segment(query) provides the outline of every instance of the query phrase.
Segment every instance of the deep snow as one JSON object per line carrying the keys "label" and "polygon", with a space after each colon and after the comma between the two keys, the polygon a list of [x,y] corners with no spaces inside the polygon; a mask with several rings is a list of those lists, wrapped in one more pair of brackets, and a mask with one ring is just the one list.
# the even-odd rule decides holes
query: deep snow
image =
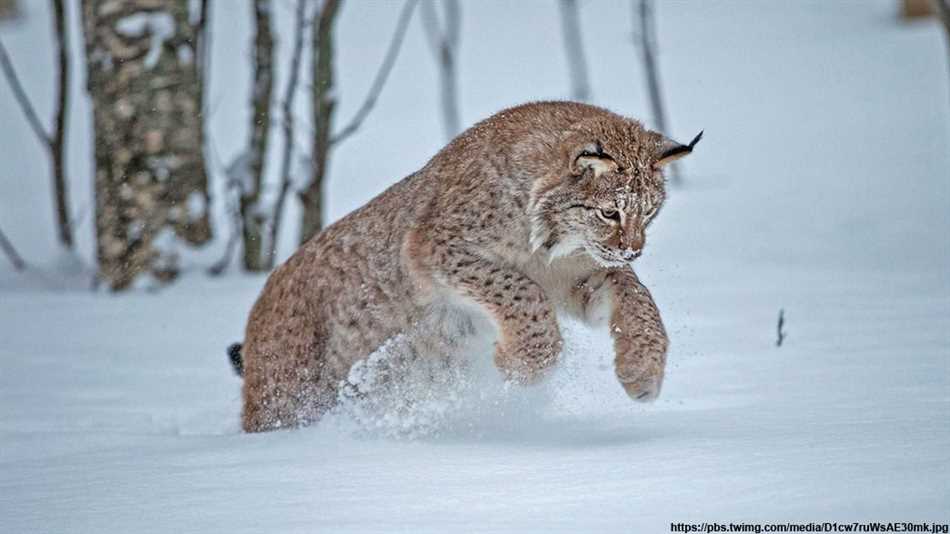
{"label": "deep snow", "polygon": [[[570,324],[563,365],[544,386],[506,390],[489,368],[476,374],[447,414],[420,422],[403,418],[381,429],[343,416],[304,430],[246,436],[238,431],[240,381],[230,373],[223,348],[241,337],[244,320],[264,278],[234,275],[212,280],[195,271],[167,290],[112,296],[78,289],[78,276],[56,286],[62,263],[54,251],[46,163],[4,84],[0,84],[0,225],[43,274],[16,275],[0,261],[0,532],[594,531],[665,532],[678,521],[950,521],[950,108],[945,45],[936,22],[896,23],[892,2],[807,2],[663,3],[659,10],[663,77],[669,96],[674,136],[685,139],[704,127],[707,136],[685,165],[689,187],[674,192],[652,231],[638,271],[657,299],[673,341],[661,400],[649,406],[631,404],[612,376],[607,335]],[[512,103],[567,95],[556,8],[546,2],[465,3],[460,85],[463,118],[470,123]],[[442,145],[435,72],[417,19],[381,100],[363,130],[335,152],[328,198],[333,220],[421,165]],[[583,2],[582,19],[596,102],[628,115],[647,117],[637,56],[629,40],[627,2]],[[216,156],[225,164],[245,143],[248,11],[216,2],[211,100]],[[399,3],[351,3],[341,16],[341,120],[355,110],[387,41],[363,38],[369,33],[388,36]],[[28,3],[26,24],[0,28],[43,117],[48,116],[49,66],[45,4]],[[91,250],[88,106],[80,101],[73,111],[70,160],[83,250]],[[788,339],[781,349],[773,346],[778,309],[786,309]],[[415,439],[393,437],[391,429],[423,425],[428,433]],[[277,1],[281,27],[289,29],[290,3]]]}

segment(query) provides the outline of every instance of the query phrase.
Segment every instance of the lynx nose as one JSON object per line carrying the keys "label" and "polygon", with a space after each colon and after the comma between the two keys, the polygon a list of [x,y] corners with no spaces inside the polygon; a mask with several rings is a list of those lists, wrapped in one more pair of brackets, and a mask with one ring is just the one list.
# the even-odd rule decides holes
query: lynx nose
{"label": "lynx nose", "polygon": [[645,236],[643,231],[639,229],[631,229],[623,233],[620,246],[624,248],[624,254],[638,254],[644,248],[645,242]]}

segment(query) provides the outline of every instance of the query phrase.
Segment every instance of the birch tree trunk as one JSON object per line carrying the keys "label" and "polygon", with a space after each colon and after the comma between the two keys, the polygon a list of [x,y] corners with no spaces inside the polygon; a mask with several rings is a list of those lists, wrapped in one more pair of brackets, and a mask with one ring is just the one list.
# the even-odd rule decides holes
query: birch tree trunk
{"label": "birch tree trunk", "polygon": [[323,211],[323,189],[332,148],[357,132],[375,105],[396,60],[418,0],[406,0],[398,19],[388,48],[364,100],[350,121],[337,132],[333,132],[336,97],[334,86],[334,24],[342,0],[324,0],[312,34],[313,81],[312,88],[314,139],[312,154],[312,173],[310,181],[299,194],[303,209],[300,238],[300,244],[304,243],[321,230]]}
{"label": "birch tree trunk", "polygon": [[189,3],[176,0],[81,0],[88,74],[87,79],[94,114],[97,258],[100,278],[116,291],[129,287],[140,274],[149,273],[164,281],[175,277],[179,268],[176,250],[182,241],[197,246],[210,240],[209,201],[203,146],[202,104],[198,70],[198,25],[190,22]]}
{"label": "birch tree trunk", "polygon": [[253,64],[253,73],[251,106],[253,111],[251,119],[249,144],[247,149],[249,174],[241,192],[240,209],[242,222],[243,252],[244,268],[249,271],[259,271],[266,270],[270,264],[268,260],[269,248],[264,242],[269,216],[260,204],[265,175],[264,170],[270,134],[271,106],[274,79],[273,62],[273,53],[274,41],[271,26],[271,14],[273,6],[271,0],[253,0],[253,5],[255,28]]}
{"label": "birch tree trunk", "polygon": [[312,88],[314,139],[312,154],[312,176],[308,185],[300,194],[303,210],[300,239],[301,245],[322,229],[323,202],[323,186],[327,171],[332,145],[333,118],[336,102],[334,92],[334,38],[333,33],[340,1],[334,0],[325,0],[316,21],[312,34],[313,79]]}
{"label": "birch tree trunk", "polygon": [[295,142],[295,127],[294,104],[299,80],[300,68],[304,47],[304,37],[307,26],[307,0],[297,0],[295,16],[295,25],[293,37],[293,45],[286,86],[281,106],[283,139],[284,144],[281,156],[280,173],[280,182],[270,221],[270,237],[267,251],[266,266],[268,270],[272,269],[276,261],[280,231],[286,199],[291,187],[292,175],[291,168]]}

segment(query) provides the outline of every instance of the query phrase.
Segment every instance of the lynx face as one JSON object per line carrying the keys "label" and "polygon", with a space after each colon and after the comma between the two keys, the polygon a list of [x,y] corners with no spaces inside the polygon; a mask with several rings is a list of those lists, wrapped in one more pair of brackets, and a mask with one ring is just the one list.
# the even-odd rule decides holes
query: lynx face
{"label": "lynx face", "polygon": [[557,177],[535,192],[532,243],[533,249],[548,248],[549,259],[576,254],[587,254],[604,267],[616,267],[628,264],[640,256],[645,245],[646,230],[661,208],[666,195],[661,166],[669,160],[664,158],[669,148],[664,146],[665,138],[632,122],[585,129],[567,139],[558,163]]}

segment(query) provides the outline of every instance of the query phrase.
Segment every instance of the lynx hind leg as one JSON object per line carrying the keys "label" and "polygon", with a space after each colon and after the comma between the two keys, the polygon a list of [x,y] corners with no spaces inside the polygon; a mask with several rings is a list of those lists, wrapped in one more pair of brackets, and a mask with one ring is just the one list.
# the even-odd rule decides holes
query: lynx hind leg
{"label": "lynx hind leg", "polygon": [[251,336],[244,350],[244,374],[242,427],[247,432],[257,432],[302,426],[314,423],[335,404],[337,383],[322,375],[326,358],[324,345],[317,336],[311,335],[306,339],[272,336],[266,341],[258,342]]}

